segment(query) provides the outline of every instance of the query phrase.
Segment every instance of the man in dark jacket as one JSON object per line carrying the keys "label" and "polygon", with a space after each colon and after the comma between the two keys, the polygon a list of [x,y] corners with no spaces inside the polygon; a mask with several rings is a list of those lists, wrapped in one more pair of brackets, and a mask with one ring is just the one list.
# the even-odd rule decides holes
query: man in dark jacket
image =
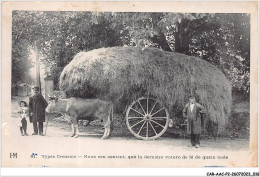
{"label": "man in dark jacket", "polygon": [[[29,98],[29,106],[30,118],[30,122],[33,123],[34,133],[31,135],[36,135],[38,134],[44,136],[43,133],[43,122],[45,122],[45,110],[48,104],[47,102],[41,94],[39,94],[39,87],[35,86],[37,87],[34,87],[34,94],[33,96]],[[38,126],[37,124],[38,122]]]}
{"label": "man in dark jacket", "polygon": [[189,102],[185,107],[183,111],[183,117],[187,119],[187,133],[190,134],[191,140],[191,145],[188,146],[194,146],[197,148],[201,147],[200,146],[200,138],[202,123],[202,118],[201,113],[205,113],[205,108],[201,105],[195,101],[195,97],[194,96],[190,96],[189,98]]}

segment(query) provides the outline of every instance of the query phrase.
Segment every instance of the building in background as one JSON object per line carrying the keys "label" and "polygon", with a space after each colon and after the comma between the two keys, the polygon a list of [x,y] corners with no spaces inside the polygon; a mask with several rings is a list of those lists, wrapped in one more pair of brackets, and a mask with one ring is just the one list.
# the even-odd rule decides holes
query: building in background
{"label": "building in background", "polygon": [[32,85],[24,83],[23,83],[16,85],[12,85],[12,96],[16,96],[23,97],[30,96],[32,91]]}

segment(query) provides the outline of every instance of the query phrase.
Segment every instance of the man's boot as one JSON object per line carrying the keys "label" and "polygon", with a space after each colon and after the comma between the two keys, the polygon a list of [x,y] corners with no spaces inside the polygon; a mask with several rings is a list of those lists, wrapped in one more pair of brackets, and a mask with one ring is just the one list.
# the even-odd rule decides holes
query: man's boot
{"label": "man's boot", "polygon": [[21,136],[24,136],[22,127],[20,127]]}

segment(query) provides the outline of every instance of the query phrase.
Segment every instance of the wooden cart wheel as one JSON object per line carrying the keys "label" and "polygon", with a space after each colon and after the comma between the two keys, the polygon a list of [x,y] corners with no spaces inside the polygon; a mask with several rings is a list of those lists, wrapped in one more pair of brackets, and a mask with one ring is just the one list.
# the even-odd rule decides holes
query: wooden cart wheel
{"label": "wooden cart wheel", "polygon": [[169,121],[169,114],[167,109],[160,103],[155,99],[151,98],[141,97],[132,103],[128,108],[126,114],[126,123],[129,130],[134,136],[140,139],[148,140],[149,139],[155,139],[161,136],[167,129]]}

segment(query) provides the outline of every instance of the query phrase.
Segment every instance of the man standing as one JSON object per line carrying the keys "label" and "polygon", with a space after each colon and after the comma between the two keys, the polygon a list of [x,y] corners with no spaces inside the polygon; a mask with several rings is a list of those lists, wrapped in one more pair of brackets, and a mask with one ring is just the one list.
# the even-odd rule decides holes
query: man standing
{"label": "man standing", "polygon": [[200,138],[202,123],[202,115],[201,117],[200,113],[205,113],[205,108],[201,105],[195,101],[195,97],[194,96],[190,96],[189,98],[189,102],[185,107],[183,111],[183,117],[187,119],[187,133],[190,134],[191,140],[191,145],[188,146],[192,147],[190,146],[194,146],[197,148],[201,147],[200,146]]}
{"label": "man standing", "polygon": [[[43,122],[45,122],[45,110],[48,104],[47,102],[41,94],[39,94],[39,87],[37,86],[35,87],[34,88],[34,94],[33,96],[29,98],[29,104],[30,118],[30,122],[34,124],[33,125],[34,133],[31,135],[37,135],[39,132],[39,135],[44,136],[43,131]],[[38,126],[37,124],[38,122]]]}

